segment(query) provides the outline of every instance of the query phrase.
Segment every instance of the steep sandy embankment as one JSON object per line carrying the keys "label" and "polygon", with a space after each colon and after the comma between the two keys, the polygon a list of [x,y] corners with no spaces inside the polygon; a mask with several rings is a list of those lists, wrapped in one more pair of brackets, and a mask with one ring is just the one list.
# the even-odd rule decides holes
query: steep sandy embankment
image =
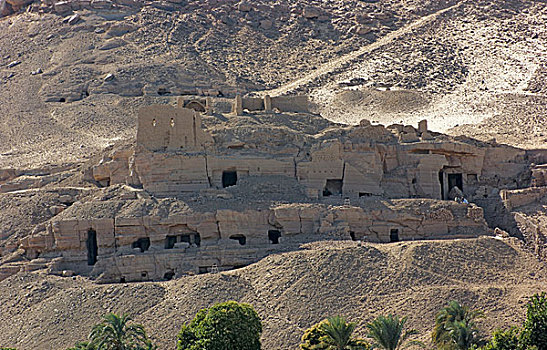
{"label": "steep sandy embankment", "polygon": [[127,312],[144,325],[162,350],[172,348],[179,328],[201,308],[225,300],[236,300],[251,303],[262,317],[264,326],[263,341],[264,349],[295,349],[305,328],[327,316],[340,314],[360,323],[358,334],[364,334],[363,323],[382,313],[394,312],[409,316],[409,325],[420,330],[422,339],[427,340],[437,310],[453,298],[486,313],[481,325],[485,331],[522,322],[527,297],[538,291],[547,290],[547,272],[545,266],[513,239],[480,238],[469,240],[416,242],[359,245],[355,242],[324,242],[307,245],[304,250],[269,257],[245,268],[228,272],[187,277],[167,282],[97,285],[79,277],[75,279],[36,275],[16,276],[0,282],[0,344],[26,349],[62,349],[85,337],[92,325],[107,311]]}

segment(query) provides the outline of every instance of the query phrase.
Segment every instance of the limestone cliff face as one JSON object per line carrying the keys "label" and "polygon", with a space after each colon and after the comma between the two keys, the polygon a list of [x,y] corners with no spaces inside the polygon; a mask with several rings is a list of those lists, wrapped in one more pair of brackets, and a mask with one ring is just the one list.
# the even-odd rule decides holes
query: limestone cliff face
{"label": "limestone cliff face", "polygon": [[[71,208],[50,222],[43,233],[28,238],[22,243],[28,254],[44,257],[60,257],[51,268],[55,270],[73,270],[98,276],[104,281],[161,279],[170,275],[191,274],[210,270],[212,266],[225,269],[246,265],[274,252],[297,249],[301,243],[320,240],[361,240],[373,242],[388,242],[404,240],[474,237],[489,233],[481,208],[476,206],[436,200],[367,200],[353,205],[333,206],[322,204],[288,204],[274,205],[267,209],[220,209],[213,211],[194,211],[153,213],[164,204],[142,199],[141,193],[137,192],[135,199],[111,199],[117,211],[110,211],[110,217],[82,219],[88,212],[101,206],[100,202],[91,202],[84,206]],[[95,254],[93,264],[85,264],[91,254]],[[90,251],[90,244],[96,244],[96,253]],[[141,215],[135,214],[135,206],[140,208]]]}
{"label": "limestone cliff face", "polygon": [[[504,201],[506,208],[526,202],[529,196],[505,190],[499,198],[499,189],[510,189],[526,183],[531,168],[527,151],[462,138],[458,139],[427,131],[427,122],[421,121],[417,129],[408,125],[373,125],[365,119],[357,126],[343,126],[327,122],[308,113],[267,111],[275,99],[244,99],[237,97],[233,114],[219,113],[212,99],[207,98],[203,112],[196,101],[194,109],[157,104],[140,110],[135,144],[112,150],[90,169],[89,180],[104,187],[59,212],[32,235],[20,242],[27,256],[36,260],[35,268],[47,267],[52,271],[68,270],[97,277],[103,281],[150,280],[245,266],[271,253],[297,249],[302,244],[310,241],[347,239],[374,242],[393,242],[402,240],[465,238],[493,233],[486,223],[484,209],[470,201],[485,205],[489,221],[500,212],[491,210]],[[181,101],[179,105],[192,106],[192,101]],[[540,172],[534,169],[535,178],[541,179]],[[248,107],[244,113],[239,105]]]}

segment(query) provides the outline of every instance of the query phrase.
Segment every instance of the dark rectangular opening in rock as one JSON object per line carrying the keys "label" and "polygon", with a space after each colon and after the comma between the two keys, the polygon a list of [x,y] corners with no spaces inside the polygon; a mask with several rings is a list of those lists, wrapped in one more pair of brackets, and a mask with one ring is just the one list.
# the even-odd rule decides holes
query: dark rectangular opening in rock
{"label": "dark rectangular opening in rock", "polygon": [[198,268],[198,272],[199,274],[203,274],[208,273],[208,271],[209,267],[205,266],[201,266],[199,267]]}
{"label": "dark rectangular opening in rock", "polygon": [[237,172],[235,171],[224,171],[222,175],[222,187],[224,188],[236,185],[237,183]]}
{"label": "dark rectangular opening in rock", "polygon": [[163,278],[166,280],[170,280],[175,276],[175,272],[172,270],[167,270],[164,274]]}
{"label": "dark rectangular opening in rock", "polygon": [[146,237],[147,238],[140,238],[136,241],[132,243],[132,248],[135,249],[139,248],[141,252],[147,251],[149,249],[150,245],[150,238]]}
{"label": "dark rectangular opening in rock", "polygon": [[279,244],[279,239],[281,236],[281,232],[278,230],[269,230],[268,233],[268,237],[271,243],[274,244]]}
{"label": "dark rectangular opening in rock", "polygon": [[391,229],[390,232],[390,242],[398,242],[399,240],[399,229]]}
{"label": "dark rectangular opening in rock", "polygon": [[245,245],[246,243],[246,237],[244,235],[240,234],[236,234],[229,237],[230,239],[238,241],[240,245]]}
{"label": "dark rectangular opening in rock", "polygon": [[458,187],[462,192],[463,190],[463,178],[461,173],[456,173],[454,174],[448,174],[448,187],[450,191],[453,187]]}
{"label": "dark rectangular opening in rock", "polygon": [[166,238],[165,245],[165,249],[173,249],[177,240],[177,236],[167,236]]}
{"label": "dark rectangular opening in rock", "polygon": [[87,246],[87,255],[88,265],[94,265],[97,261],[98,252],[97,237],[96,231],[93,229],[89,229],[87,235],[86,248]]}
{"label": "dark rectangular opening in rock", "polygon": [[327,178],[325,187],[323,191],[323,196],[325,197],[333,195],[342,195],[343,180],[339,179],[328,179]]}

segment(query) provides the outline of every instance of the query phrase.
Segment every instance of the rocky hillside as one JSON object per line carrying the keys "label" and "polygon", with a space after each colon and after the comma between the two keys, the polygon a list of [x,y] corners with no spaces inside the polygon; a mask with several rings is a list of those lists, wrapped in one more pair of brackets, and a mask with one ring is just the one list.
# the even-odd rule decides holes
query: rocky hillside
{"label": "rocky hillside", "polygon": [[127,312],[144,324],[161,349],[172,348],[181,325],[191,319],[196,311],[215,302],[235,300],[251,303],[261,316],[264,326],[263,349],[295,349],[303,331],[312,324],[330,315],[341,314],[360,323],[357,333],[364,334],[363,324],[382,313],[393,312],[409,316],[409,324],[419,330],[421,339],[428,342],[435,314],[447,301],[455,299],[486,312],[480,327],[485,331],[520,323],[524,317],[526,299],[534,293],[547,288],[547,275],[545,266],[513,239],[480,238],[475,240],[410,242],[381,245],[350,242],[320,242],[303,246],[300,251],[268,257],[256,264],[235,271],[187,277],[167,282],[97,285],[80,277],[68,278],[30,274],[13,276],[0,284],[0,344],[25,349],[64,348],[85,337],[91,327],[106,311]]}
{"label": "rocky hillside", "polygon": [[324,115],[333,120],[354,123],[364,117],[382,123],[416,123],[423,118],[428,119],[433,129],[442,130],[452,129],[451,134],[462,134],[487,140],[493,138],[524,147],[543,147],[545,143],[545,112],[538,107],[545,104],[544,81],[547,32],[543,24],[547,18],[547,7],[544,2],[528,1],[462,1],[448,11],[444,12],[410,32],[402,30],[396,38],[350,61],[346,65],[323,76],[319,81],[301,89],[311,92]]}
{"label": "rocky hillside", "polygon": [[[328,1],[198,1],[74,0],[66,2],[1,0],[4,17],[0,22],[0,168],[33,168],[53,163],[79,162],[107,146],[134,137],[136,111],[139,106],[154,102],[173,103],[175,95],[186,94],[233,96],[237,92],[245,93],[272,89],[289,93],[307,92],[312,94],[318,111],[332,120],[353,123],[365,118],[387,124],[394,122],[413,123],[426,117],[435,131],[459,125],[487,120],[484,125],[453,130],[488,139],[495,133],[504,133],[504,139],[519,145],[540,146],[544,139],[544,110],[538,107],[544,103],[544,72],[546,3],[537,1],[432,1],[428,0]],[[304,82],[287,86],[295,79],[312,75]]]}

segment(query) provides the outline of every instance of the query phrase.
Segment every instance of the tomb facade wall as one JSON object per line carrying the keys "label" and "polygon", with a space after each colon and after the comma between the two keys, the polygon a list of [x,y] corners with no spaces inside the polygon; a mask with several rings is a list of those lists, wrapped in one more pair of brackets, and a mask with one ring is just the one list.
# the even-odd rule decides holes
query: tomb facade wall
{"label": "tomb facade wall", "polygon": [[[208,212],[189,213],[185,215],[121,217],[83,220],[77,218],[53,221],[45,232],[30,237],[23,242],[23,247],[45,256],[52,254],[68,259],[73,262],[79,259],[82,266],[88,264],[90,231],[96,235],[97,253],[97,265],[92,267],[96,276],[106,273],[112,281],[122,277],[127,280],[161,279],[167,273],[199,273],[199,267],[216,265],[221,268],[229,268],[258,260],[273,250],[286,249],[285,242],[304,242],[323,239],[350,239],[374,242],[391,242],[395,233],[398,240],[474,237],[489,232],[480,207],[452,202],[429,200],[395,200],[394,202],[370,201],[361,207],[353,206],[330,206],[319,204],[285,204],[272,207],[266,210],[248,210],[240,211],[225,209]],[[278,234],[279,244],[272,244],[271,232]],[[144,251],[139,242],[147,242]],[[226,250],[231,252],[225,256]]]}

